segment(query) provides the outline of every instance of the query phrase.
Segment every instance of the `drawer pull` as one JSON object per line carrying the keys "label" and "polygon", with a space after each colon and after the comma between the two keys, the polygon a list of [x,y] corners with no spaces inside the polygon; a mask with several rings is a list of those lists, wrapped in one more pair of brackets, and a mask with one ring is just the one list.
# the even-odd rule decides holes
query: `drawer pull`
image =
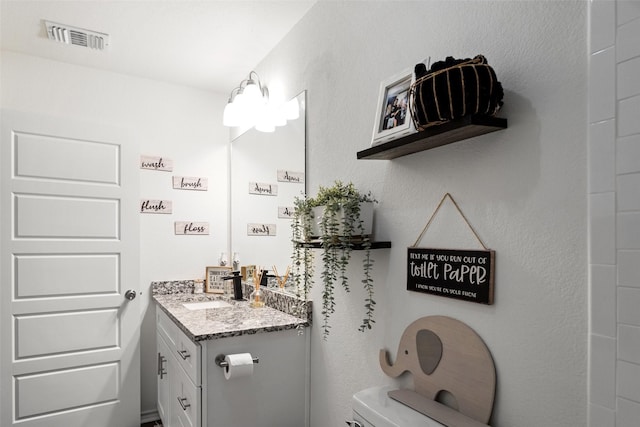
{"label": "drawer pull", "polygon": [[178,353],[182,358],[184,360],[185,360],[190,357],[190,355],[188,351],[184,350],[179,350]]}
{"label": "drawer pull", "polygon": [[191,405],[187,403],[187,398],[176,397],[183,410],[186,411],[188,407],[192,406]]}
{"label": "drawer pull", "polygon": [[158,370],[157,375],[159,375],[160,379],[163,379],[167,372],[164,368],[164,362],[166,362],[166,358],[163,356],[158,351]]}

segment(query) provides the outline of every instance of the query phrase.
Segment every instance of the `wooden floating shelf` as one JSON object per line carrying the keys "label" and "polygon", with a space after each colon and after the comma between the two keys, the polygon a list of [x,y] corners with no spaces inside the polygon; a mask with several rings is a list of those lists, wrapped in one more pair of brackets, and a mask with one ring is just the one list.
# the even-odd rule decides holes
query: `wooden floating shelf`
{"label": "wooden floating shelf", "polygon": [[[380,249],[391,248],[391,241],[372,241],[370,249]],[[313,241],[311,242],[298,242],[301,246],[309,248],[322,248],[322,242],[318,241]],[[364,250],[362,243],[355,243],[355,242],[351,245],[353,250]]]}
{"label": "wooden floating shelf", "polygon": [[470,115],[439,125],[434,126],[422,131],[407,135],[398,139],[386,142],[361,151],[357,152],[357,159],[390,159],[434,148],[462,140],[507,128],[507,119],[477,115]]}

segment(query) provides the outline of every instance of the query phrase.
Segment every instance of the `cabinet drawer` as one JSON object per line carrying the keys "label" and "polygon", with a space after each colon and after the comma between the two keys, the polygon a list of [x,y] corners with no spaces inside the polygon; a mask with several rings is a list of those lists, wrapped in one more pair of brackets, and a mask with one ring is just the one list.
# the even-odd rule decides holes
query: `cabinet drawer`
{"label": "cabinet drawer", "polygon": [[178,330],[176,338],[176,358],[179,364],[190,379],[196,386],[201,386],[201,367],[200,363],[201,353],[201,347],[189,339],[182,331]]}
{"label": "cabinet drawer", "polygon": [[182,369],[176,369],[176,375],[173,380],[172,421],[171,425],[191,427],[201,427],[201,395],[202,389],[194,385]]}

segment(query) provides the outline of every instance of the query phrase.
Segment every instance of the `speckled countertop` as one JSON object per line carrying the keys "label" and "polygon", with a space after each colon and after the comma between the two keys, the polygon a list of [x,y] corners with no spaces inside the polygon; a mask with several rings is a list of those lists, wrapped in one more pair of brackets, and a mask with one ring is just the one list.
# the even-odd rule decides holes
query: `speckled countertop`
{"label": "speckled countertop", "polygon": [[[248,301],[238,301],[212,294],[193,293],[193,281],[176,281],[172,282],[152,282],[152,288],[153,298],[158,308],[164,311],[192,341],[199,341],[281,330],[309,326],[310,310],[311,303],[307,304],[307,319],[288,314],[293,310],[292,301],[280,302],[284,298],[267,299],[268,306],[261,308],[251,308]],[[230,303],[231,307],[191,310],[184,307],[183,303],[207,301],[221,299]]]}

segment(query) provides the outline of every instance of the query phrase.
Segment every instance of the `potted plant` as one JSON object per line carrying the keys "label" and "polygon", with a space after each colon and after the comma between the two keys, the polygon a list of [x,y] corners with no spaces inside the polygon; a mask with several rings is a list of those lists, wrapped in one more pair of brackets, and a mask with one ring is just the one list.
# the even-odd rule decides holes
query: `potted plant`
{"label": "potted plant", "polygon": [[312,248],[319,244],[322,250],[322,297],[323,333],[325,340],[330,332],[329,317],[335,310],[335,283],[339,282],[346,292],[350,291],[346,272],[352,250],[357,246],[364,251],[362,283],[366,291],[365,304],[365,316],[359,329],[363,331],[372,328],[374,307],[373,292],[373,283],[371,272],[373,260],[370,255],[371,245],[370,241],[373,206],[377,201],[373,198],[370,192],[365,194],[358,191],[352,183],[344,184],[340,181],[336,181],[332,187],[320,187],[316,197],[297,197],[294,202],[295,209],[292,223],[293,239],[293,278],[302,300],[306,301],[313,283],[313,257]]}

